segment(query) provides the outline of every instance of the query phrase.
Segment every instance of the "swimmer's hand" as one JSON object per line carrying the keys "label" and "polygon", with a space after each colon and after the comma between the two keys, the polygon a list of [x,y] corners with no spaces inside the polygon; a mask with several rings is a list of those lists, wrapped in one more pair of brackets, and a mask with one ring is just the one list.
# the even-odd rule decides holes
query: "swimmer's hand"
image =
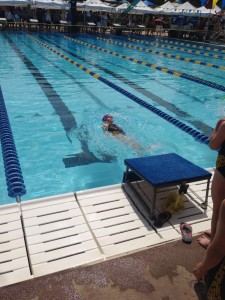
{"label": "swimmer's hand", "polygon": [[160,149],[161,147],[161,145],[159,144],[154,144],[156,145],[151,145],[145,148],[147,150],[151,150]]}
{"label": "swimmer's hand", "polygon": [[108,124],[103,124],[102,127],[103,131],[108,131]]}

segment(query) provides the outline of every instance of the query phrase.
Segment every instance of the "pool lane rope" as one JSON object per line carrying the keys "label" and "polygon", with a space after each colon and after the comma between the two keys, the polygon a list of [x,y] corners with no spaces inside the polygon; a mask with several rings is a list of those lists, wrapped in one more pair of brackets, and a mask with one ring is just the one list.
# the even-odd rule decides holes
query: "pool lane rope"
{"label": "pool lane rope", "polygon": [[206,86],[225,92],[225,86],[220,85],[191,75],[184,73],[183,73],[163,67],[155,65],[148,63],[147,62],[132,58],[116,52],[115,51],[111,51],[101,47],[72,38],[67,36],[64,36],[65,38],[70,40],[76,43],[81,44],[88,47],[117,57],[123,59],[125,59],[134,63],[140,64],[140,65],[154,69],[168,74],[188,80]]}
{"label": "pool lane rope", "polygon": [[174,55],[169,53],[165,53],[160,51],[152,50],[150,49],[137,46],[133,46],[133,45],[112,40],[107,38],[103,38],[97,37],[97,39],[104,41],[106,41],[110,43],[124,47],[142,51],[144,51],[144,52],[158,55],[178,60],[196,64],[201,65],[208,67],[211,67],[225,71],[225,66],[219,66],[214,64],[208,63],[198,60],[193,59],[186,57],[182,57],[178,55]]}
{"label": "pool lane rope", "polygon": [[1,87],[0,88],[0,135],[2,151],[7,187],[9,197],[17,198],[22,196],[26,194],[26,190],[21,169],[13,136],[9,120]]}
{"label": "pool lane rope", "polygon": [[161,39],[157,38],[156,37],[156,41],[158,41],[164,43],[177,45],[181,45],[187,47],[189,47],[197,49],[208,50],[212,51],[225,53],[225,49],[222,47],[217,48],[215,47],[210,47],[210,46],[205,44],[201,45],[195,43],[181,42],[176,40],[176,41],[166,38]]}
{"label": "pool lane rope", "polygon": [[128,38],[128,40],[134,42],[143,44],[148,45],[152,45],[157,47],[164,48],[170,50],[178,50],[180,51],[189,53],[198,55],[202,55],[208,57],[212,57],[216,59],[220,59],[225,60],[225,56],[217,55],[219,54],[214,54],[206,52],[199,51],[195,49],[186,49],[182,47],[180,47],[168,45],[167,44],[165,45],[161,43],[151,42],[149,42],[145,40],[136,39],[132,38]]}
{"label": "pool lane rope", "polygon": [[208,145],[209,141],[209,138],[205,135],[187,125],[173,117],[150,104],[122,88],[106,79],[75,61],[51,47],[28,34],[25,35],[28,37],[59,56],[75,66],[81,70],[85,72],[91,76],[97,79],[111,88],[112,88],[133,101],[138,104],[159,116],[175,126],[185,132],[191,136],[197,141],[206,145]]}

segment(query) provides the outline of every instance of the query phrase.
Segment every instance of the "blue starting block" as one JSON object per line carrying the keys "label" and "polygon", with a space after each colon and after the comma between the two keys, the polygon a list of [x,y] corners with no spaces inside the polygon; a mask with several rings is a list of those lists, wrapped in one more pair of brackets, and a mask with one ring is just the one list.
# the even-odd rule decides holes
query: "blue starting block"
{"label": "blue starting block", "polygon": [[153,188],[153,198],[151,210],[151,215],[154,215],[156,201],[157,189],[168,186],[177,185],[184,185],[191,182],[195,182],[205,180],[207,180],[206,194],[204,203],[202,203],[202,208],[207,208],[208,202],[208,197],[209,191],[210,181],[212,174],[206,170],[196,165],[189,161],[174,153],[169,153],[171,154],[166,154],[146,157],[129,159],[125,159],[124,162],[126,166],[126,171],[124,175],[123,183],[135,181],[144,180],[150,184]]}

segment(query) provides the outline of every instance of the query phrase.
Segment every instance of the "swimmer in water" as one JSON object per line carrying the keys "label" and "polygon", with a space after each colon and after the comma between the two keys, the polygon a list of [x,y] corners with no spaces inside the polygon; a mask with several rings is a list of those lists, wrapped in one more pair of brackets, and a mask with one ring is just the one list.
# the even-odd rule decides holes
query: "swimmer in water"
{"label": "swimmer in water", "polygon": [[102,121],[104,122],[103,125],[103,130],[106,131],[111,132],[112,134],[117,136],[118,135],[124,135],[125,137],[125,133],[120,127],[113,123],[114,121],[114,117],[109,114],[107,114],[103,116]]}
{"label": "swimmer in water", "polygon": [[151,146],[146,148],[141,146],[140,144],[135,141],[130,137],[129,138],[123,130],[123,129],[118,126],[119,125],[114,124],[114,119],[112,115],[108,114],[107,114],[103,116],[102,121],[104,122],[102,126],[104,132],[108,132],[113,133],[111,134],[125,143],[129,145],[133,148],[138,150],[145,151],[149,150],[152,148]]}

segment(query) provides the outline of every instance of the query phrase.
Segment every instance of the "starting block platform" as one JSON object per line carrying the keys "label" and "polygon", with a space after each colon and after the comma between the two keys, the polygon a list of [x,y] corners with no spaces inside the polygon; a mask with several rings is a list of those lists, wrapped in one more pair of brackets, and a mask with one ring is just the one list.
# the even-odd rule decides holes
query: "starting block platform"
{"label": "starting block platform", "polygon": [[208,197],[210,181],[212,174],[206,170],[198,166],[178,155],[174,153],[145,157],[129,159],[125,159],[124,162],[126,166],[126,171],[123,179],[123,183],[128,183],[134,181],[144,180],[152,186],[153,192],[151,207],[151,215],[153,215],[155,210],[157,189],[164,187],[185,184],[198,181],[207,180],[207,185],[206,190],[205,201],[202,205],[202,208],[206,208],[208,203]]}

